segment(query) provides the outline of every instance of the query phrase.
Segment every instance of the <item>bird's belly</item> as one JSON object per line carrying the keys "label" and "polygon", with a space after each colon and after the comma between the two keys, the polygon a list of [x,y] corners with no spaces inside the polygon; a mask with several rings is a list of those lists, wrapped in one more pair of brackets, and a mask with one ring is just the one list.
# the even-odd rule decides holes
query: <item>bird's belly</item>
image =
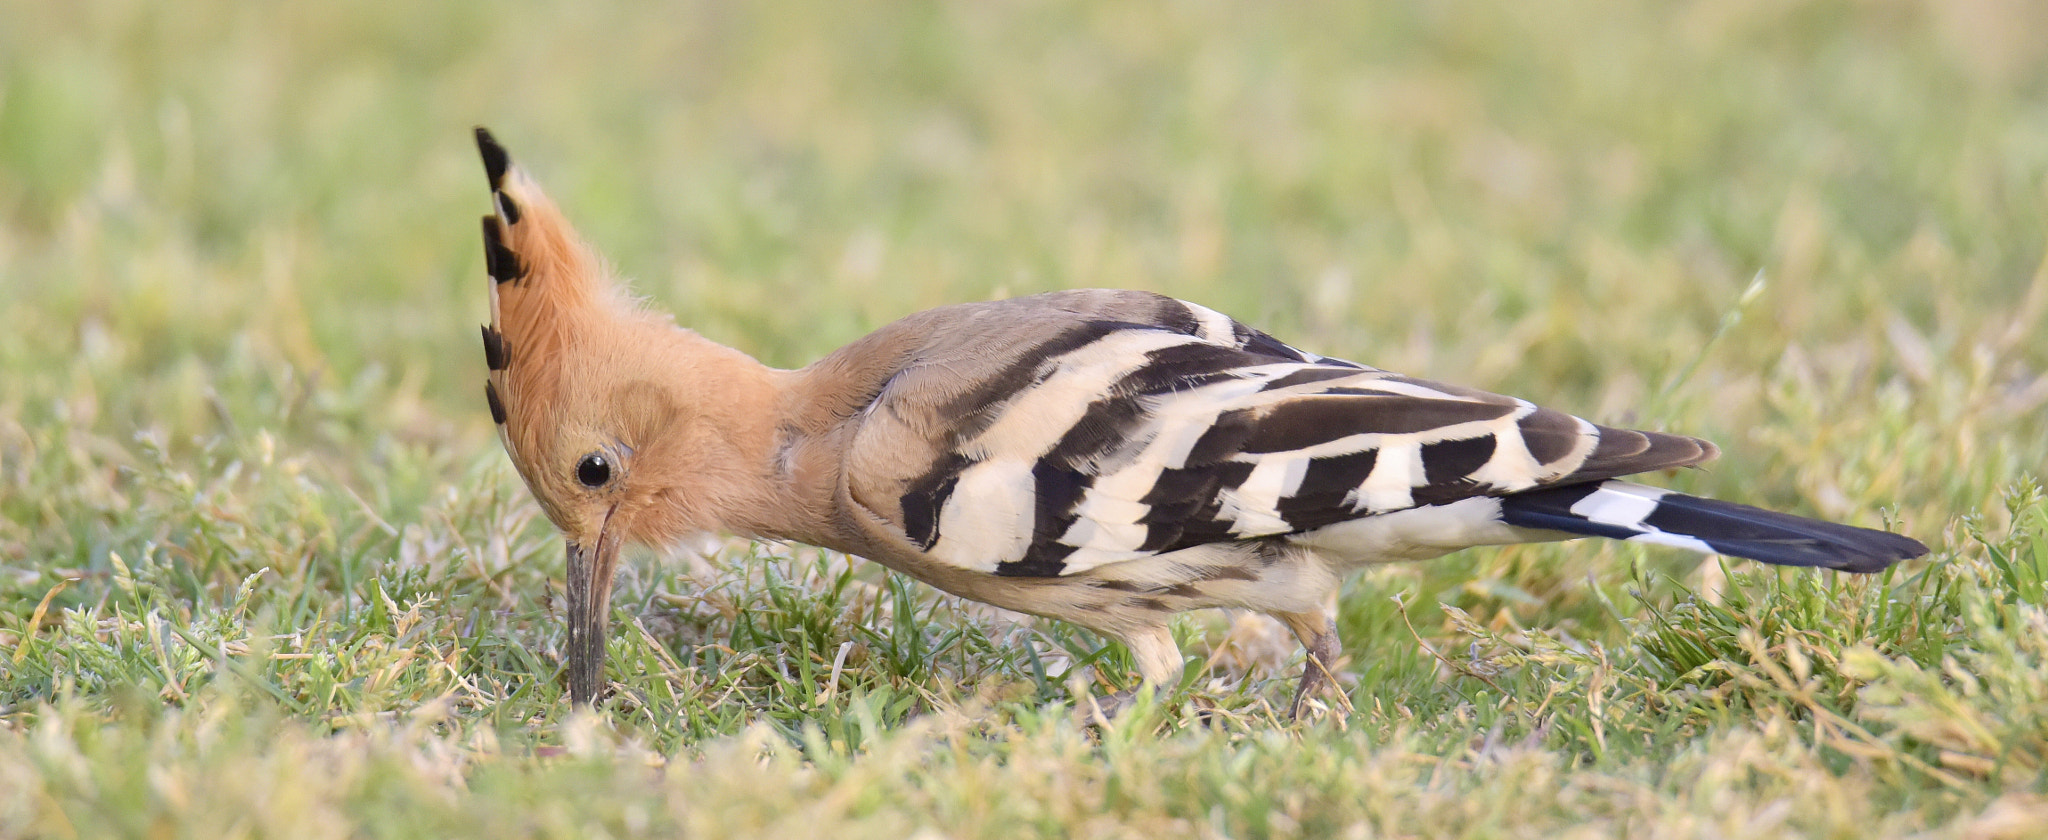
{"label": "bird's belly", "polygon": [[970,580],[956,575],[928,582],[961,596],[1016,611],[1064,620],[1111,633],[1160,625],[1174,613],[1213,607],[1235,607],[1271,612],[1307,612],[1321,609],[1340,581],[1336,570],[1316,553],[1277,539],[1204,545],[1169,553],[1103,565],[1073,575],[1034,577],[975,575]]}

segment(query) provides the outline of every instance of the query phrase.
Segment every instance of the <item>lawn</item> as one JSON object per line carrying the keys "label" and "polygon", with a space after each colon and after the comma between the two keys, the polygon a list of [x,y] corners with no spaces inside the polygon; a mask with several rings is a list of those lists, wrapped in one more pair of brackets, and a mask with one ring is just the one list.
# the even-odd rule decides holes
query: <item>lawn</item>
{"label": "lawn", "polygon": [[[0,623],[0,837],[1692,837],[2019,838],[2048,832],[2048,197],[2048,7],[2019,2],[1367,3],[289,3],[0,0]],[[1723,445],[1719,462],[1652,483],[1917,536],[1934,552],[1877,577],[1798,572],[1593,541],[1470,551],[1357,576],[1340,603],[1347,704],[1293,725],[1282,714],[1302,660],[1274,626],[1219,612],[1180,620],[1189,677],[1102,730],[1076,727],[1072,704],[1130,684],[1129,655],[1089,633],[956,601],[866,562],[813,549],[718,539],[628,557],[613,601],[612,696],[595,714],[571,709],[561,677],[563,549],[496,442],[482,394],[487,279],[475,228],[489,201],[469,130],[489,125],[639,290],[685,325],[781,366],[798,366],[898,316],[944,303],[1093,285],[1154,290],[1210,305],[1313,351],[1533,399],[1608,423],[1699,434]]]}

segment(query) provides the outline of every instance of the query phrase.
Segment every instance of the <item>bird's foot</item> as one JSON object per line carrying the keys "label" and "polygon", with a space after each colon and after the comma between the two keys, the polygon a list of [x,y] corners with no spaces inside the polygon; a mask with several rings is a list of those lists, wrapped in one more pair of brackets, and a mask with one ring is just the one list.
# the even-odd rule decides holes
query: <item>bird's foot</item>
{"label": "bird's foot", "polygon": [[1353,711],[1349,700],[1334,682],[1331,668],[1337,664],[1340,651],[1340,644],[1333,623],[1327,617],[1316,621],[1283,617],[1296,631],[1303,643],[1307,654],[1302,677],[1288,711],[1289,721],[1300,722],[1311,709],[1327,709],[1332,708],[1312,703],[1317,694],[1325,694],[1346,717]]}
{"label": "bird's foot", "polygon": [[1116,691],[1106,695],[1098,696],[1091,692],[1082,693],[1077,703],[1074,713],[1076,723],[1085,728],[1107,727],[1121,715],[1137,705],[1140,687]]}

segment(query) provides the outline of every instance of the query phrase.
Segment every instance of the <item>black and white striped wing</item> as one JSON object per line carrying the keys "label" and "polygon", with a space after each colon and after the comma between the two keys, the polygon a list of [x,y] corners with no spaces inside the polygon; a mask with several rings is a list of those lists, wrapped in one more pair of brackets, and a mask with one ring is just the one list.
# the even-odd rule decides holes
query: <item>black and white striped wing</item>
{"label": "black and white striped wing", "polygon": [[[931,558],[951,566],[1013,576],[1056,576],[1205,544],[1305,532],[1343,521],[1475,496],[1507,494],[1561,481],[1585,481],[1706,460],[1714,449],[1691,438],[1609,429],[1517,399],[1424,381],[1301,353],[1253,331],[1195,330],[1098,320],[1071,324],[1016,356],[1002,388],[953,405],[929,467],[904,483],[899,503],[905,535]],[[906,409],[886,392],[877,403],[892,412]]]}

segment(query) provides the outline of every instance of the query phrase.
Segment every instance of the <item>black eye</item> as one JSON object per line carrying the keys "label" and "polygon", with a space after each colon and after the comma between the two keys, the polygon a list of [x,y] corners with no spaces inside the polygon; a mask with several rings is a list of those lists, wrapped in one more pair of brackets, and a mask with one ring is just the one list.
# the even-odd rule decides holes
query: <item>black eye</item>
{"label": "black eye", "polygon": [[601,454],[593,453],[583,457],[579,462],[576,469],[578,480],[587,487],[594,488],[601,487],[609,481],[611,476],[611,467],[607,459]]}

